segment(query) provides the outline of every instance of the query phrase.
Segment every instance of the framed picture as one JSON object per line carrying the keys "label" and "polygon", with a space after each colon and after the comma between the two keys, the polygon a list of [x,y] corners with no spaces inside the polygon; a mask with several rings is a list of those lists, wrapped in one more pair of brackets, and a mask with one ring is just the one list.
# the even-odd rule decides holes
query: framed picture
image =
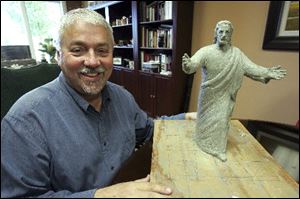
{"label": "framed picture", "polygon": [[122,65],[122,57],[114,57],[113,60],[113,64],[116,65]]}
{"label": "framed picture", "polygon": [[263,49],[284,50],[299,50],[299,1],[270,1],[270,5],[269,10],[265,32],[263,44]]}

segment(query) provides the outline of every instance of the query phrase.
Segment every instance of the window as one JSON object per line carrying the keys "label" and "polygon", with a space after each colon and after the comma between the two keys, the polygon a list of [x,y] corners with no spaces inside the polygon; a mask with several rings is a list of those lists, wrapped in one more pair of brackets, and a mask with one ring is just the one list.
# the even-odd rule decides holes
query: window
{"label": "window", "polygon": [[21,10],[20,3],[16,1],[1,1],[1,46],[6,45],[27,45],[30,43],[29,42],[25,33],[26,33],[26,29],[24,23]]}
{"label": "window", "polygon": [[58,29],[60,18],[64,14],[63,7],[65,2],[55,1],[1,1],[1,46],[22,45],[29,45],[32,57],[40,62],[42,53],[38,50],[40,47],[39,43],[44,41],[45,38],[54,38]]}

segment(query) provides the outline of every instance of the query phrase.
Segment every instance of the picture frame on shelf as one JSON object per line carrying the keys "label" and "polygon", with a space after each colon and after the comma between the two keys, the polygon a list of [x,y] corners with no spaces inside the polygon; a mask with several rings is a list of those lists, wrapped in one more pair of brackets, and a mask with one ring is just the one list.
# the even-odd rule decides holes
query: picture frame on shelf
{"label": "picture frame on shelf", "polygon": [[268,50],[299,50],[299,1],[271,1],[270,3],[267,21],[264,38],[263,45],[263,49]]}
{"label": "picture frame on shelf", "polygon": [[114,57],[113,60],[113,65],[122,65],[122,57]]}

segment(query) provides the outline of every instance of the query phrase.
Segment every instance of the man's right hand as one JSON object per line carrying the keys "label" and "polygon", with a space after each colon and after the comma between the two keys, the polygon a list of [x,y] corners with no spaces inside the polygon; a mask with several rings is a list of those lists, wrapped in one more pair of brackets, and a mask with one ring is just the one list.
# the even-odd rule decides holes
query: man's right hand
{"label": "man's right hand", "polygon": [[172,189],[158,184],[151,183],[150,180],[150,176],[148,175],[147,177],[137,180],[129,182],[121,183],[117,184],[104,188],[96,190],[94,197],[97,198],[109,198],[113,197],[118,198],[158,198],[170,196],[172,193]]}

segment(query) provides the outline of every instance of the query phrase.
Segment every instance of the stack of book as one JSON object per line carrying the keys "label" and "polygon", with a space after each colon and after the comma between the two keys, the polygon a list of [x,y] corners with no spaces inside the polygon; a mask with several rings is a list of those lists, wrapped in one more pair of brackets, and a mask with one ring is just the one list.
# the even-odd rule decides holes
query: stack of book
{"label": "stack of book", "polygon": [[142,47],[159,48],[172,48],[172,26],[168,25],[161,25],[157,28],[143,27],[141,29],[141,45]]}
{"label": "stack of book", "polygon": [[140,3],[142,13],[141,14],[141,21],[156,21],[172,19],[172,1],[154,1],[149,4],[146,4],[148,3],[144,1]]}

